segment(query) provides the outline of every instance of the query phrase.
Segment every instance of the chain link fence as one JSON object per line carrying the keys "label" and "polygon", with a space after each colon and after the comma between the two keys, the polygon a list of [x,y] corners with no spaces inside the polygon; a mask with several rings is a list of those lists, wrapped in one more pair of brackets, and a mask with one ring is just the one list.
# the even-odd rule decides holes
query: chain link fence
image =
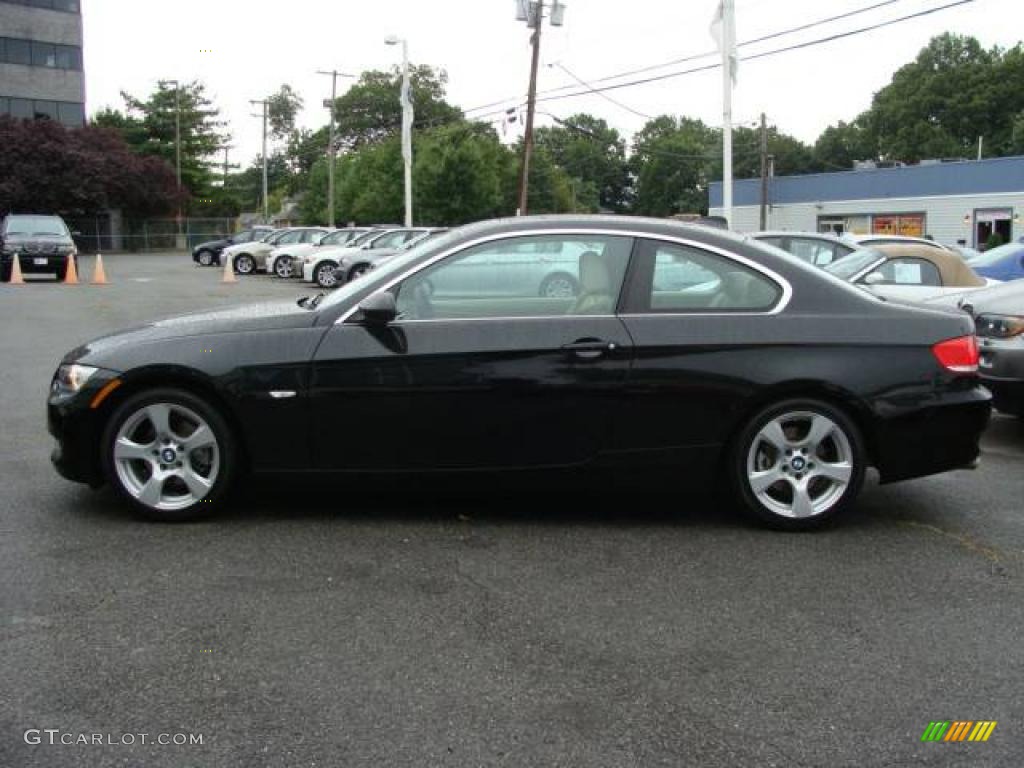
{"label": "chain link fence", "polygon": [[174,218],[142,219],[124,219],[108,213],[93,216],[65,218],[80,252],[84,253],[107,252],[145,252],[175,250],[190,250],[200,243],[225,237],[241,228],[236,218],[183,218],[180,223]]}

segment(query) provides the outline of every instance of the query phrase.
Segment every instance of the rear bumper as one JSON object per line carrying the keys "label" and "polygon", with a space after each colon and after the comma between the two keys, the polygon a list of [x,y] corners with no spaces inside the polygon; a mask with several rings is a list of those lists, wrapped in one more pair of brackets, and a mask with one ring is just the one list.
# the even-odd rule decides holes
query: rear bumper
{"label": "rear bumper", "polygon": [[980,453],[980,438],[989,421],[991,409],[991,394],[981,385],[964,390],[945,392],[937,395],[922,407],[903,413],[894,413],[880,420],[874,439],[875,462],[883,483],[925,476],[959,468],[969,467],[975,463]]}

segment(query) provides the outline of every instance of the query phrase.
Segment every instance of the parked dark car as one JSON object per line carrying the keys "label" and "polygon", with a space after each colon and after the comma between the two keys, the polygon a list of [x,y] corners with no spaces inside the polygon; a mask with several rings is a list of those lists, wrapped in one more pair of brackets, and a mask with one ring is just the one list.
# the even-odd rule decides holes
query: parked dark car
{"label": "parked dark car", "polygon": [[[59,442],[52,459],[64,477],[94,485],[108,481],[139,511],[158,520],[178,520],[217,510],[242,473],[471,471],[579,467],[659,467],[680,486],[712,482],[732,490],[741,505],[773,526],[811,528],[842,512],[856,497],[869,464],[885,483],[972,465],[990,412],[990,396],[977,377],[978,352],[972,319],[955,308],[926,308],[887,302],[773,249],[725,231],[661,220],[617,217],[551,216],[493,221],[462,227],[405,252],[334,292],[302,300],[186,315],[97,339],[67,353],[53,378],[48,403],[49,429]],[[544,296],[511,273],[505,250],[519,269],[523,243],[548,244],[531,250],[540,263],[552,253],[577,252],[578,296]],[[457,293],[435,290],[482,253],[491,254],[490,271]],[[522,292],[493,289],[505,271]],[[692,285],[677,277],[693,273]]]}
{"label": "parked dark car", "polygon": [[26,274],[52,274],[59,280],[63,280],[67,271],[69,258],[74,258],[77,267],[77,249],[67,226],[60,216],[39,214],[8,214],[0,223],[0,281],[9,282],[15,256],[19,256],[21,271]]}
{"label": "parked dark car", "polygon": [[231,245],[257,241],[274,231],[274,227],[258,225],[221,239],[202,243],[193,248],[192,253],[193,261],[201,266],[221,265],[221,254],[225,248]]}
{"label": "parked dark car", "polygon": [[1016,280],[969,294],[961,300],[960,306],[974,317],[980,344],[979,370],[982,381],[993,393],[995,406],[998,410],[1024,418],[1024,280]]}

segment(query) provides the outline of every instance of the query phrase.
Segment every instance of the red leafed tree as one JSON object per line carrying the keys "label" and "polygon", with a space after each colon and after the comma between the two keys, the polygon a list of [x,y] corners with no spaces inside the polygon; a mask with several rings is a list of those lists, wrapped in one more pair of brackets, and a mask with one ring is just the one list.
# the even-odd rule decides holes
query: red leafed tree
{"label": "red leafed tree", "polygon": [[50,120],[22,120],[0,117],[0,216],[10,211],[56,213],[71,215],[91,214],[106,209],[119,208],[131,216],[154,216],[174,213],[178,203],[175,172],[165,161],[155,158],[144,158],[134,154],[114,130],[93,126],[69,128]]}

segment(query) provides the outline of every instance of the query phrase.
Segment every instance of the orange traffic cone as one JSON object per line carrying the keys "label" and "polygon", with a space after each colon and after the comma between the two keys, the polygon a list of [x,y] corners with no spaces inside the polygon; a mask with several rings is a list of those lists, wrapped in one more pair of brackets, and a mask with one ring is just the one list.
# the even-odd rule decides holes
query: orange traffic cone
{"label": "orange traffic cone", "polygon": [[24,284],[24,281],[20,264],[20,254],[16,252],[13,257],[9,282],[11,284]]}
{"label": "orange traffic cone", "polygon": [[226,255],[224,256],[224,266],[222,279],[221,283],[236,283],[237,279],[234,272],[233,265],[233,259]]}
{"label": "orange traffic cone", "polygon": [[106,277],[101,254],[97,253],[96,257],[93,277],[91,281],[93,285],[105,285],[109,283]]}
{"label": "orange traffic cone", "polygon": [[79,282],[77,274],[76,261],[73,255],[69,255],[67,258],[67,266],[64,281],[65,284],[79,284]]}

